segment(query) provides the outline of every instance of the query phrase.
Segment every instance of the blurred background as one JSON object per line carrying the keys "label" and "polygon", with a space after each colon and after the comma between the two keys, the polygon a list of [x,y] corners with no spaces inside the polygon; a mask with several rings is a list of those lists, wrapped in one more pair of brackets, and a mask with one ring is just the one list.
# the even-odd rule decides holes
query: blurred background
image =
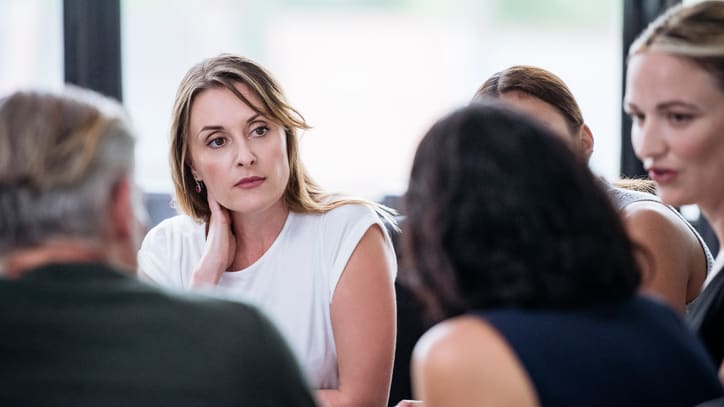
{"label": "blurred background", "polygon": [[[396,205],[395,197],[404,193],[415,147],[430,125],[443,114],[467,103],[487,76],[515,64],[535,65],[553,71],[571,87],[594,134],[596,144],[590,167],[606,179],[647,175],[629,147],[630,122],[622,113],[624,54],[631,41],[652,19],[679,0],[211,0],[0,0],[0,95],[21,88],[59,88],[66,82],[78,84],[120,99],[130,113],[137,131],[136,180],[144,192],[153,224],[175,212],[170,203],[173,190],[168,163],[170,112],[178,83],[189,68],[202,59],[225,52],[242,54],[264,65],[278,79],[289,98],[313,128],[301,136],[302,157],[313,176],[325,189]],[[683,207],[682,211],[710,241],[711,230],[700,219],[697,207]]]}
{"label": "blurred background", "polygon": [[[609,180],[624,176],[646,176],[640,163],[632,153],[629,140],[630,123],[621,110],[625,49],[649,22],[677,0],[172,0],[0,0],[0,96],[20,88],[61,88],[65,81],[91,88],[122,100],[137,129],[136,180],[145,193],[145,203],[151,217],[150,226],[175,213],[171,200],[173,191],[168,163],[170,112],[178,83],[189,68],[202,59],[225,52],[243,54],[266,66],[279,81],[291,102],[313,127],[301,136],[302,157],[313,176],[329,191],[350,194],[395,205],[394,197],[404,194],[416,145],[432,123],[451,110],[467,103],[483,81],[496,72],[518,63],[542,67],[560,76],[572,90],[596,139],[591,164],[593,171]],[[703,235],[713,252],[718,246],[712,231],[694,207],[680,208]],[[409,397],[409,374],[394,376],[390,401]],[[419,334],[417,325],[404,326],[404,317],[398,329],[409,334],[398,338],[398,349],[411,349]],[[409,352],[397,354],[395,371],[407,371]],[[398,290],[398,304],[406,305]]]}
{"label": "blurred background", "polygon": [[[514,64],[538,65],[559,75],[572,88],[597,139],[591,167],[606,178],[618,177],[620,162],[620,133],[622,1],[531,0],[121,0],[120,9],[121,96],[138,130],[137,181],[146,192],[172,193],[167,154],[170,113],[176,88],[187,69],[201,59],[224,52],[240,53],[261,63],[277,77],[294,105],[314,128],[302,135],[302,156],[311,173],[325,188],[377,200],[404,192],[415,146],[432,122],[449,110],[467,103],[480,84],[491,74]],[[20,87],[59,87],[64,81],[63,0],[0,0],[0,93],[4,94]],[[112,1],[97,0],[93,3],[113,5]]]}

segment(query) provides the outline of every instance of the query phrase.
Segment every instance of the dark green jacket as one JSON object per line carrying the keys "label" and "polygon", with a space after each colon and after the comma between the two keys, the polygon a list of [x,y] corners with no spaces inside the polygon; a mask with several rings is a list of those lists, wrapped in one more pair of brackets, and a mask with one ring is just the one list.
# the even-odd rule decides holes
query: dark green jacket
{"label": "dark green jacket", "polygon": [[0,279],[0,406],[224,406],[314,406],[313,398],[291,353],[278,332],[262,314],[252,306],[156,289],[101,264],[57,264],[41,267],[13,280]]}

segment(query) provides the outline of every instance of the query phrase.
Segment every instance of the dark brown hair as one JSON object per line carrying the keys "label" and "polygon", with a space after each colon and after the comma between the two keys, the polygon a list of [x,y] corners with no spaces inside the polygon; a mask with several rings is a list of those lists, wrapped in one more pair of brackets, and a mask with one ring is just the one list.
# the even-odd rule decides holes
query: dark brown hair
{"label": "dark brown hair", "polygon": [[549,104],[555,108],[562,114],[571,133],[575,134],[584,123],[582,113],[571,91],[559,77],[548,71],[537,67],[520,65],[508,68],[492,75],[478,90],[475,94],[473,100],[479,100],[486,97],[500,98],[502,94],[513,91],[519,91],[535,97]]}
{"label": "dark brown hair", "polygon": [[640,274],[624,227],[607,194],[584,163],[576,159],[571,149],[548,129],[517,112],[491,103],[474,103],[441,119],[428,132],[420,143],[415,156],[406,199],[407,218],[403,235],[406,264],[400,274],[429,306],[433,319],[437,320],[471,310],[504,307],[542,308],[549,307],[575,308],[633,297],[640,282]]}

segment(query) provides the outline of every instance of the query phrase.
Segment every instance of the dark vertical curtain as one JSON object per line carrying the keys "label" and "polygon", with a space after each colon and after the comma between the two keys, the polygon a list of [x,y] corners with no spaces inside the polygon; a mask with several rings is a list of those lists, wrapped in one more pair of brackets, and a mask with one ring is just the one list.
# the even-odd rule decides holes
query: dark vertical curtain
{"label": "dark vertical curtain", "polygon": [[[646,27],[653,20],[667,9],[672,6],[681,2],[680,0],[624,0],[623,5],[623,45],[622,49],[623,55],[623,60],[622,73],[623,71],[622,95],[625,94],[625,83],[626,63],[628,50],[631,44],[634,40]],[[634,154],[630,141],[631,120],[621,111],[622,118],[621,123],[621,165],[620,172],[623,177],[644,177],[646,175],[641,162]]]}
{"label": "dark vertical curtain", "polygon": [[121,53],[120,0],[64,0],[63,5],[64,58],[65,82],[92,89],[122,101]]}

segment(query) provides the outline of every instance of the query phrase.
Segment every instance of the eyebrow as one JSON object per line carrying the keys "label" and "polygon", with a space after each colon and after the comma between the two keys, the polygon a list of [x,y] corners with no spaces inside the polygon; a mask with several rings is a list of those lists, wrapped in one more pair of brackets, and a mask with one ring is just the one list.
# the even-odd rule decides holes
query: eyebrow
{"label": "eyebrow", "polygon": [[[696,110],[700,110],[699,106],[693,104],[678,100],[673,100],[656,105],[656,110],[665,110],[669,108],[676,107],[683,107],[692,109]],[[629,101],[624,100],[624,109],[640,110],[637,105]]]}
{"label": "eyebrow", "polygon": [[674,100],[674,101],[665,102],[658,105],[657,106],[657,110],[661,110],[673,107],[684,107],[692,109],[699,110],[699,108],[697,105],[678,100]]}
{"label": "eyebrow", "polygon": [[[208,131],[214,131],[223,130],[224,127],[220,125],[205,125],[207,126],[203,126],[198,132],[197,135],[201,136],[201,133]],[[257,120],[261,115],[257,113],[252,116],[246,121],[247,125]]]}
{"label": "eyebrow", "polygon": [[197,135],[202,135],[200,134],[206,131],[215,131],[223,129],[223,126],[217,125],[208,125],[203,127],[198,131]]}
{"label": "eyebrow", "polygon": [[261,115],[258,113],[256,113],[247,120],[247,125],[257,120]]}

